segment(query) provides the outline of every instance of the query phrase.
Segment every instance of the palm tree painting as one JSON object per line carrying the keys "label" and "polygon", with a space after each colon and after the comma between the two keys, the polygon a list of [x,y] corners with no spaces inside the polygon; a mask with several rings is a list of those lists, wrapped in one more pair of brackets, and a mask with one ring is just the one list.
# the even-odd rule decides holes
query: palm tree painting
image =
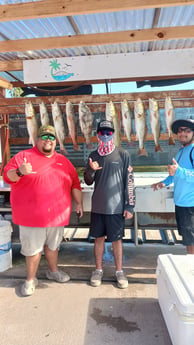
{"label": "palm tree painting", "polygon": [[71,68],[71,65],[65,64],[63,68],[62,69],[61,64],[57,62],[57,59],[53,59],[55,60],[50,61],[51,73],[52,78],[58,81],[63,81],[69,78],[75,74],[73,73],[68,73],[67,71],[70,66]]}

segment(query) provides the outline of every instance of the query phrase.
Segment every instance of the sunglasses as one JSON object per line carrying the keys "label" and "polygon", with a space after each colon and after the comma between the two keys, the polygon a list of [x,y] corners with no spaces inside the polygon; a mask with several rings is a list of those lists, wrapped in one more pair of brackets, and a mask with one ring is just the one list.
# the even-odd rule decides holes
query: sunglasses
{"label": "sunglasses", "polygon": [[103,135],[101,136],[105,135],[110,136],[113,134],[113,131],[106,129],[101,129],[98,133],[99,136]]}
{"label": "sunglasses", "polygon": [[51,135],[49,135],[45,134],[47,135],[42,135],[41,138],[41,140],[45,141],[49,139],[50,141],[54,141],[56,139],[55,136]]}
{"label": "sunglasses", "polygon": [[181,132],[189,133],[193,132],[193,130],[189,128],[184,128],[180,127],[180,129],[179,127],[177,133],[183,133]]}

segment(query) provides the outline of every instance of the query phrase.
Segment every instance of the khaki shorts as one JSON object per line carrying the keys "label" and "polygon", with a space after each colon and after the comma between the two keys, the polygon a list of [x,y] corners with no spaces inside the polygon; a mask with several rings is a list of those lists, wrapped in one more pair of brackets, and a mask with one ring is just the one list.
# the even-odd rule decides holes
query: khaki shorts
{"label": "khaki shorts", "polygon": [[45,245],[47,245],[49,249],[55,251],[59,246],[63,238],[64,231],[64,227],[50,227],[46,228],[38,227],[31,227],[19,226],[20,237],[21,247],[21,253],[25,256],[32,256],[43,251]]}

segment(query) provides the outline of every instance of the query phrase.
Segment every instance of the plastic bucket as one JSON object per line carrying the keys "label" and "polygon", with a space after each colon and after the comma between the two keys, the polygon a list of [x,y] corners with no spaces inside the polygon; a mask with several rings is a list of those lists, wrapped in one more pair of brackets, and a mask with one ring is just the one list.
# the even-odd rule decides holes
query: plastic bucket
{"label": "plastic bucket", "polygon": [[11,237],[12,227],[10,222],[8,221],[0,220],[0,272],[1,272],[5,271],[11,267],[12,267],[12,256],[11,241]]}

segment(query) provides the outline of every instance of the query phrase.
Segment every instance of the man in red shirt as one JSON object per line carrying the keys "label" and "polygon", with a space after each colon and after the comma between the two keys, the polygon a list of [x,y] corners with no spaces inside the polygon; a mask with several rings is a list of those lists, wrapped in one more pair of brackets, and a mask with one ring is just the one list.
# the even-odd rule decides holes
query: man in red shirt
{"label": "man in red shirt", "polygon": [[40,127],[36,144],[33,148],[19,152],[11,159],[5,167],[3,175],[4,181],[11,185],[11,191],[10,200],[12,208],[12,218],[14,223],[19,225],[21,246],[21,253],[26,256],[27,278],[21,289],[22,295],[27,296],[33,293],[38,282],[36,275],[43,249],[49,268],[46,274],[47,278],[62,283],[67,282],[70,278],[67,273],[60,271],[57,266],[58,258],[58,248],[63,238],[64,226],[69,224],[71,209],[71,194],[76,203],[76,212],[82,217],[83,213],[81,188],[79,179],[76,170],[70,161],[64,156],[55,152],[56,142],[56,135],[54,127],[49,125]]}

